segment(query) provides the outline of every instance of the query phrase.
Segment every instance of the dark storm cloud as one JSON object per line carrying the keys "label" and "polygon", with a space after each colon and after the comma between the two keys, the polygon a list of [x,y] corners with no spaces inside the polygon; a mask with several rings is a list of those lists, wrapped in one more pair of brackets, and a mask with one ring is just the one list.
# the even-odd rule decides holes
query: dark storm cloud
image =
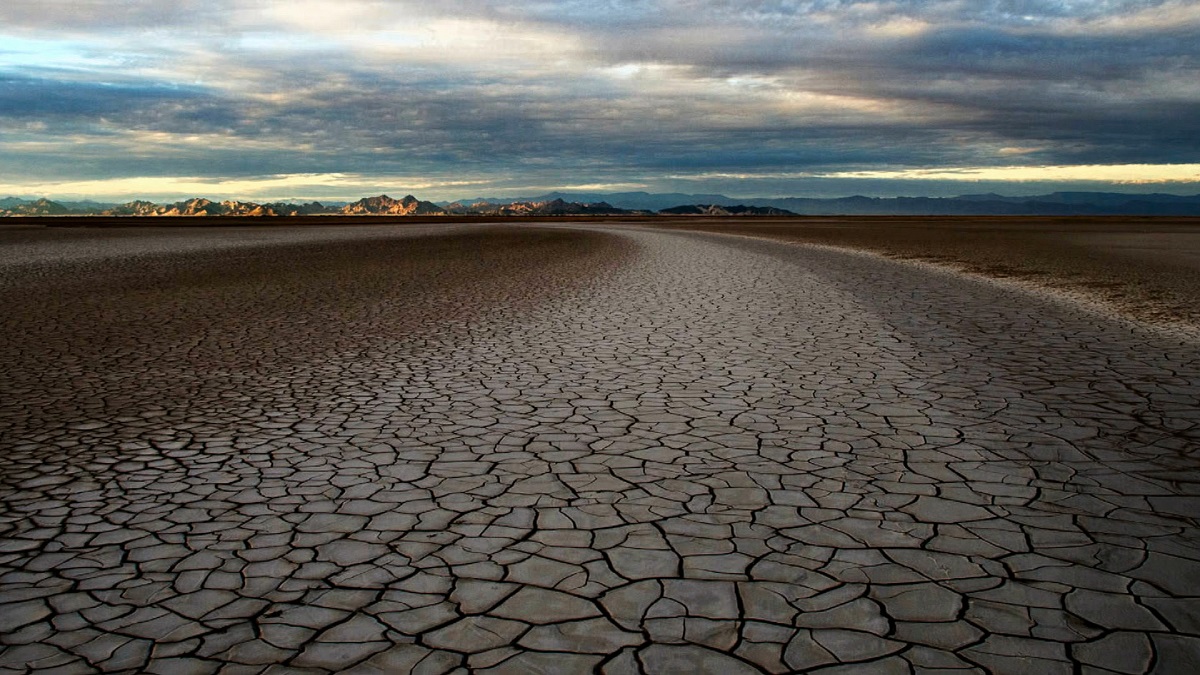
{"label": "dark storm cloud", "polygon": [[71,118],[89,118],[122,113],[137,113],[164,103],[196,102],[205,95],[200,91],[150,83],[138,85],[77,82],[0,74],[0,117],[19,118],[44,118],[48,116]]}
{"label": "dark storm cloud", "polygon": [[[500,166],[551,161],[573,164],[595,162],[633,168],[681,168],[710,169],[733,165],[776,169],[785,166],[834,167],[846,162],[869,162],[883,157],[892,163],[930,159],[932,135],[918,127],[889,122],[846,124],[835,119],[794,121],[762,118],[749,104],[740,118],[737,102],[628,97],[618,90],[559,78],[532,89],[517,82],[479,80],[383,87],[370,74],[361,74],[339,91],[310,93],[257,116],[288,128],[295,141],[330,136],[359,139],[352,148],[383,147],[401,162],[446,160],[480,166]],[[926,142],[914,147],[892,147],[893,139],[923,136]],[[734,122],[715,122],[712,107],[731,113]],[[241,132],[255,138],[262,133],[249,118]]]}
{"label": "dark storm cloud", "polygon": [[[1018,143],[1048,143],[1044,158],[1056,162],[1191,162],[1200,152],[1200,103],[1195,85],[1186,86],[1200,64],[1200,43],[1176,31],[1146,41],[1124,36],[1056,36],[1042,33],[1009,34],[991,29],[939,30],[875,60],[882,67],[864,77],[863,93],[958,111],[962,117],[953,126],[963,131],[986,133]],[[1173,88],[1170,78],[1178,78],[1185,88]]]}
{"label": "dark storm cloud", "polygon": [[1188,61],[1194,62],[1200,52],[1200,44],[1188,30],[1160,33],[1150,40],[1134,36],[1059,35],[1032,31],[1012,32],[986,27],[969,27],[936,31],[892,50],[890,55],[899,60],[885,63],[901,65],[914,73],[929,69],[942,74],[991,75],[1024,80],[1062,80],[1100,82],[1139,77]]}
{"label": "dark storm cloud", "polygon": [[[974,3],[975,11],[946,16],[935,3],[893,3],[891,16],[946,21],[947,27],[932,26],[912,36],[880,34],[875,40],[864,40],[852,32],[864,25],[880,25],[888,16],[866,15],[832,27],[813,27],[807,12],[844,10],[863,3],[713,3],[684,20],[630,31],[626,25],[599,49],[603,60],[614,62],[646,60],[684,65],[697,75],[716,77],[763,73],[811,90],[903,102],[946,112],[938,128],[948,132],[989,135],[999,142],[1047,145],[1038,155],[1045,162],[1188,162],[1200,149],[1196,113],[1196,85],[1179,92],[1163,79],[1195,77],[1200,66],[1200,40],[1196,39],[1196,23],[1163,23],[1151,26],[1134,20],[1125,30],[1063,32],[1056,19],[1098,19],[1105,9],[1132,12],[1154,7],[1181,8],[1170,3],[1084,3],[1020,2]],[[905,123],[886,126],[907,134]]]}

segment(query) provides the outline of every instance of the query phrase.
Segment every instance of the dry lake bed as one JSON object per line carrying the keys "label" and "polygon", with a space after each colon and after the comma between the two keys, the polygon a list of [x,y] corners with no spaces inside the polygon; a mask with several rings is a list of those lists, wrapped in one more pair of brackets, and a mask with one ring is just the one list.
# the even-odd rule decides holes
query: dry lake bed
{"label": "dry lake bed", "polygon": [[1196,224],[1109,224],[1104,232],[1050,231],[1017,221],[973,227],[866,225],[687,223],[670,227],[569,221],[557,224],[143,228],[0,227],[0,673],[835,673],[1200,673],[1200,344],[1186,328],[1199,301]]}

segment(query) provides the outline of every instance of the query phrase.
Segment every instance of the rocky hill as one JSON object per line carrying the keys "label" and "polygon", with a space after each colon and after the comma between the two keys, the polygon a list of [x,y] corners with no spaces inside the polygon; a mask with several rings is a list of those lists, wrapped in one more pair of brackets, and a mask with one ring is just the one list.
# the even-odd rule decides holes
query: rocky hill
{"label": "rocky hill", "polygon": [[365,198],[342,207],[339,212],[346,215],[386,215],[401,216],[424,215],[444,215],[446,210],[434,203],[420,200],[410,194],[399,200],[393,199],[386,195],[381,195],[376,197]]}
{"label": "rocky hill", "polygon": [[102,212],[103,215],[132,216],[142,216],[159,215],[155,212],[162,207],[149,201],[139,200],[135,200],[113,208],[108,209]]}
{"label": "rocky hill", "polygon": [[284,202],[276,202],[263,205],[270,209],[280,216],[298,216],[323,215],[338,212],[339,209],[332,207],[328,207],[318,202],[314,202],[299,204]]}
{"label": "rocky hill", "polygon": [[617,208],[605,202],[588,203],[568,202],[560,198],[546,201],[517,201],[509,203],[478,202],[468,205],[456,202],[445,207],[448,213],[468,215],[526,216],[600,215],[624,215],[636,212]]}
{"label": "rocky hill", "polygon": [[0,216],[52,216],[65,215],[88,216],[115,216],[200,217],[227,216],[254,217],[326,215],[383,215],[400,216],[423,215],[445,215],[447,210],[431,202],[419,200],[411,195],[398,200],[382,195],[377,197],[365,198],[343,207],[325,206],[319,202],[301,203],[278,202],[262,204],[251,202],[229,200],[217,202],[201,197],[168,204],[159,204],[144,200],[137,200],[114,206],[108,205],[87,206],[82,203],[76,208],[46,199],[33,201],[16,198],[0,199]]}
{"label": "rocky hill", "polygon": [[9,206],[0,212],[4,215],[25,216],[46,216],[67,215],[71,213],[70,209],[60,203],[44,198],[33,201],[18,200],[10,198],[3,201],[9,202]]}
{"label": "rocky hill", "polygon": [[193,199],[166,205],[159,205],[148,201],[138,200],[107,209],[95,215],[116,216],[272,216],[279,215],[270,207],[250,202],[230,201],[216,202],[201,198]]}

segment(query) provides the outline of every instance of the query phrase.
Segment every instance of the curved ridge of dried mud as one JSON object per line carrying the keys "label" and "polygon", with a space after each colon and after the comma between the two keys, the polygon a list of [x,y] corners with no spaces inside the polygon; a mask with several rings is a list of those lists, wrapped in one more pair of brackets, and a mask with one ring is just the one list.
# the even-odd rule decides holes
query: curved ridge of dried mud
{"label": "curved ridge of dried mud", "polygon": [[[1096,320],[1125,326],[1136,332],[1152,334],[1160,339],[1187,342],[1200,346],[1200,323],[1167,308],[1142,304],[1118,292],[1098,293],[1093,289],[1047,275],[1034,276],[991,275],[986,269],[958,262],[934,261],[919,257],[910,257],[897,253],[887,253],[849,246],[801,242],[788,242],[794,245],[915,267],[933,275],[952,275],[966,278],[971,281],[995,286],[1004,292],[1030,295],[1045,303],[1065,306],[1066,311],[1080,311],[1096,315]],[[722,232],[719,236],[729,236],[767,241],[782,242],[787,240]]]}
{"label": "curved ridge of dried mud", "polygon": [[5,288],[0,385],[0,667],[15,672],[259,673],[797,672],[1188,673],[1200,662],[1200,469],[1200,354],[1182,344],[989,285],[860,256],[763,242],[633,230],[501,228],[446,236],[343,242],[156,259],[149,267],[104,263],[73,279],[51,264],[36,287]]}
{"label": "curved ridge of dried mud", "polygon": [[941,271],[964,274],[1061,302],[1066,302],[1161,333],[1168,338],[1200,341],[1200,219],[1160,217],[845,217],[779,220],[699,219],[657,223],[653,227],[731,234],[856,251]]}

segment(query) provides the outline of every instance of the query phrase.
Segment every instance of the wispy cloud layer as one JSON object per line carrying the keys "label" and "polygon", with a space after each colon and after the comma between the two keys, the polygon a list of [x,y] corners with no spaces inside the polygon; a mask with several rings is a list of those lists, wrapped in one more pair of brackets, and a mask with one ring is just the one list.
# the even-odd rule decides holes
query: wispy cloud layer
{"label": "wispy cloud layer", "polygon": [[288,191],[299,184],[275,185],[278,176],[357,176],[344,195],[357,196],[357,187],[426,185],[429,196],[449,197],[529,186],[630,185],[672,190],[681,184],[748,195],[853,188],[921,193],[969,181],[1107,184],[1190,187],[1186,165],[1200,155],[1200,14],[1191,1],[1048,2],[1039,0],[943,1],[762,0],[450,1],[436,3],[377,0],[202,1],[9,0],[0,7],[0,189],[23,193],[91,190],[113,196],[137,186]]}

